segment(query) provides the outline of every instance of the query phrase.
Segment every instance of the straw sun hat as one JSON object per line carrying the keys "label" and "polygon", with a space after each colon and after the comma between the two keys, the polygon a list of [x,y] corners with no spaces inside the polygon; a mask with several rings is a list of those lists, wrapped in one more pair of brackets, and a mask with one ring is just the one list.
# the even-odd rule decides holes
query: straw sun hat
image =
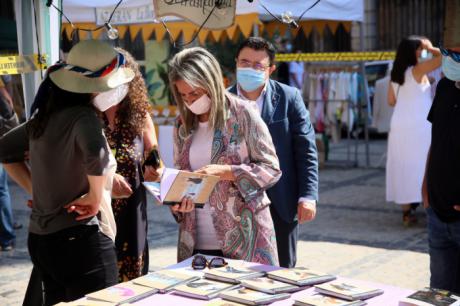
{"label": "straw sun hat", "polygon": [[115,51],[114,48],[107,44],[96,40],[86,40],[80,42],[73,47],[70,51],[67,58],[67,62],[58,64],[53,69],[49,76],[53,82],[60,88],[67,91],[79,93],[95,93],[104,92],[131,81],[135,75],[133,71],[129,68],[125,67],[125,59],[123,55]]}

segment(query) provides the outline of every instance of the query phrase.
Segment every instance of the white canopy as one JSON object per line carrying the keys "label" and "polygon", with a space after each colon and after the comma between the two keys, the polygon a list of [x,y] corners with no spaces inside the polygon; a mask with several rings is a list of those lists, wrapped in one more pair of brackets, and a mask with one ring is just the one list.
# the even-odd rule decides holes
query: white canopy
{"label": "white canopy", "polygon": [[[364,17],[364,7],[363,0],[321,0],[316,6],[305,14],[302,19],[319,19],[349,21],[363,21]],[[302,12],[313,4],[317,0],[255,0],[252,2],[245,0],[237,0],[237,7],[236,14],[239,15],[253,13],[259,13],[266,16],[269,14],[259,5],[259,1],[274,14],[278,17],[287,10],[291,11],[294,17],[298,17]],[[118,3],[118,0],[99,0],[95,1],[81,0],[63,0],[63,5],[64,13],[69,17],[72,22],[80,22],[103,23],[103,20],[97,20],[98,15],[101,16],[101,12],[105,9],[109,11]],[[154,19],[153,4],[153,0],[124,0],[119,7],[118,11],[126,13],[124,15],[120,13],[118,22],[115,15],[112,23],[133,23],[152,22]]]}
{"label": "white canopy", "polygon": [[[336,20],[341,21],[364,21],[364,0],[321,0],[317,5],[307,12],[305,14],[301,20],[310,19]],[[315,0],[261,0],[260,2],[276,16],[279,16],[286,11],[290,11],[294,17],[298,17],[309,7],[317,1]],[[268,15],[267,11],[261,7],[259,7],[259,12],[263,15]]]}

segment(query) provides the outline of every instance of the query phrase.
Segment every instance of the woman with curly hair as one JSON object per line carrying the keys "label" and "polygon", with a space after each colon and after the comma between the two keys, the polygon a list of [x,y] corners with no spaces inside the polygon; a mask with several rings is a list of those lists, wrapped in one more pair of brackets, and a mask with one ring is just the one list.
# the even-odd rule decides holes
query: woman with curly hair
{"label": "woman with curly hair", "polygon": [[145,180],[155,180],[159,177],[157,170],[150,166],[143,165],[146,156],[158,146],[153,122],[149,114],[150,109],[145,84],[135,60],[128,52],[122,49],[116,48],[116,50],[125,56],[127,66],[135,72],[135,78],[129,83],[109,92],[100,94],[94,98],[94,105],[102,111],[102,118],[105,124],[104,131],[111,149],[117,161],[117,170],[113,180],[112,201],[112,206],[117,227],[117,233],[115,241],[118,260],[119,276],[119,281],[122,282],[136,278],[148,272],[149,260],[147,237],[147,227],[146,194],[141,182]]}

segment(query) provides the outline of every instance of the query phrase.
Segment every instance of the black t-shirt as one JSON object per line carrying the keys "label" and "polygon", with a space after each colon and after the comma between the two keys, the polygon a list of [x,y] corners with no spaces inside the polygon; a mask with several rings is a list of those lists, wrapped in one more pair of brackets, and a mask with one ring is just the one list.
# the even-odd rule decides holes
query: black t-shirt
{"label": "black t-shirt", "polygon": [[427,170],[427,184],[429,201],[430,205],[437,214],[439,218],[445,222],[460,221],[460,212],[453,209],[453,205],[460,205],[460,90],[456,87],[454,82],[444,77],[437,85],[436,94],[430,111],[427,119],[432,123],[432,135],[430,157]]}

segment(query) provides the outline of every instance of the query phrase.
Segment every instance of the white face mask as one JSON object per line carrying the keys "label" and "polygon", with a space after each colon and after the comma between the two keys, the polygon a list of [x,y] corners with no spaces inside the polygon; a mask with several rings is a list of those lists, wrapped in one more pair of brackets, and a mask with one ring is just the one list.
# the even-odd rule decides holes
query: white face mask
{"label": "white face mask", "polygon": [[94,106],[102,112],[104,112],[108,109],[118,104],[125,98],[128,93],[129,89],[129,84],[124,84],[105,92],[99,93],[95,98],[94,96],[93,102]]}
{"label": "white face mask", "polygon": [[211,100],[207,94],[203,94],[201,97],[196,100],[190,105],[184,102],[185,106],[193,113],[196,115],[199,115],[207,113],[210,109],[211,105]]}

